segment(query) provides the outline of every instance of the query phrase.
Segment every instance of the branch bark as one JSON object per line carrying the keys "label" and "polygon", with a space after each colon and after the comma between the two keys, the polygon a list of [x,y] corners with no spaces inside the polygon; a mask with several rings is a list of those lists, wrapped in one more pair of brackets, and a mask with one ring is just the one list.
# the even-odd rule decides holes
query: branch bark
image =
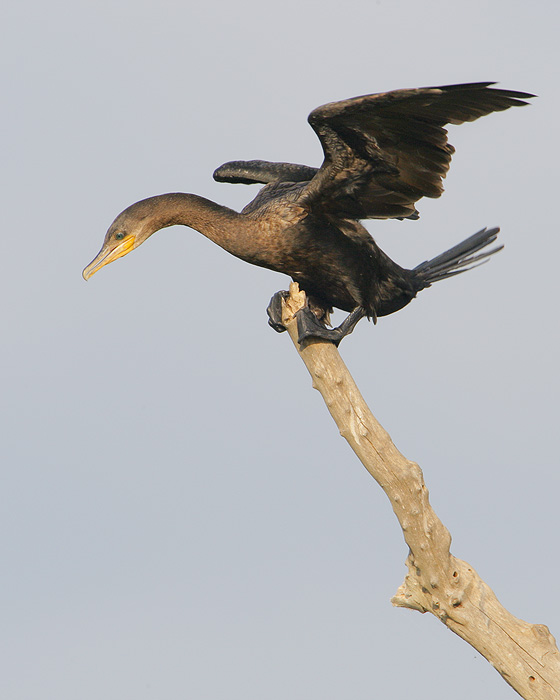
{"label": "branch bark", "polygon": [[512,687],[526,700],[560,700],[560,655],[553,636],[545,625],[527,623],[515,617],[500,604],[493,592],[470,565],[450,554],[451,535],[432,509],[420,467],[407,459],[398,451],[388,434],[377,421],[366,404],[335,346],[330,342],[310,340],[301,349],[297,341],[297,330],[294,315],[305,303],[305,295],[294,282],[290,287],[290,295],[283,305],[283,321],[297,350],[311,375],[314,388],[320,392],[341,433],[365,467],[385,492],[399,521],[410,552],[407,561],[408,573],[392,600],[393,605],[431,613],[483,655]]}

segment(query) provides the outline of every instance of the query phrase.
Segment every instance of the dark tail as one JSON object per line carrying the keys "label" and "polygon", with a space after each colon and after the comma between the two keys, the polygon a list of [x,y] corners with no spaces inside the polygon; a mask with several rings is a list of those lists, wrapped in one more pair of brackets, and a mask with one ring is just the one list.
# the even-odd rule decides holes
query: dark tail
{"label": "dark tail", "polygon": [[428,287],[435,282],[461,273],[483,264],[488,258],[502,249],[503,245],[498,246],[484,252],[477,254],[481,250],[492,244],[497,238],[499,228],[486,229],[485,228],[465,240],[447,251],[428,261],[422,263],[414,268],[418,281],[422,283],[422,288]]}

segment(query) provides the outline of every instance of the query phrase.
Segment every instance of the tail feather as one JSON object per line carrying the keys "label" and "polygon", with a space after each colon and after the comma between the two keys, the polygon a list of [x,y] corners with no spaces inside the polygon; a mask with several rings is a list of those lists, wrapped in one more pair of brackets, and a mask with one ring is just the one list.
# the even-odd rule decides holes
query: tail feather
{"label": "tail feather", "polygon": [[505,246],[501,245],[476,255],[481,250],[492,244],[497,238],[499,228],[485,228],[471,236],[454,247],[430,260],[422,263],[413,269],[424,289],[435,282],[459,274],[485,263],[489,257],[501,250]]}

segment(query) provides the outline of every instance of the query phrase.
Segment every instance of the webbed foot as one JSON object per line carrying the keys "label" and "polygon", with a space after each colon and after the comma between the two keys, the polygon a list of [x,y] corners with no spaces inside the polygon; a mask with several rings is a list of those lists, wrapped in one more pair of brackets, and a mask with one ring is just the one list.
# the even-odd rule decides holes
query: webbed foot
{"label": "webbed foot", "polygon": [[268,323],[276,332],[281,333],[287,330],[286,329],[282,322],[282,301],[290,296],[288,291],[279,291],[273,295],[267,308],[267,313],[269,318]]}
{"label": "webbed foot", "polygon": [[318,338],[332,342],[337,347],[344,337],[350,334],[354,329],[357,323],[367,314],[363,307],[356,307],[337,328],[330,329],[326,328],[324,324],[318,320],[314,313],[306,306],[295,313],[297,322],[298,334],[298,342],[300,344],[309,338]]}

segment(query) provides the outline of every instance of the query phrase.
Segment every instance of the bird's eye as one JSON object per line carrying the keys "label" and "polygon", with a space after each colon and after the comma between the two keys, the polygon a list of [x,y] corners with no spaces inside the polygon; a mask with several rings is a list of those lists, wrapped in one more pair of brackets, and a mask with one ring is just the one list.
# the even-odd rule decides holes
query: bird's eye
{"label": "bird's eye", "polygon": [[121,231],[115,234],[115,239],[118,240],[123,240],[125,236],[125,233]]}

